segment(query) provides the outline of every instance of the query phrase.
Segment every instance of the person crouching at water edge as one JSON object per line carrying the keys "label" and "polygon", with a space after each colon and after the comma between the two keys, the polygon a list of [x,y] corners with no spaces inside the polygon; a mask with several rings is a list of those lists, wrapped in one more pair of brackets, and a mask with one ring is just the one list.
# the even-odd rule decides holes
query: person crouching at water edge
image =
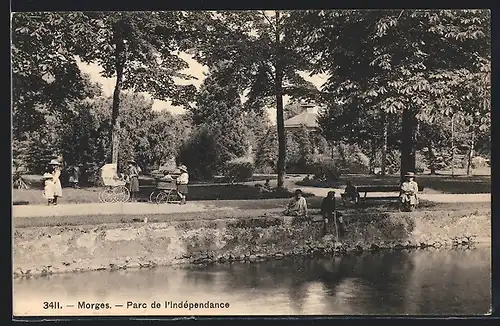
{"label": "person crouching at water edge", "polygon": [[294,216],[307,217],[308,211],[307,203],[306,200],[303,196],[302,190],[298,189],[297,189],[294,196],[290,201],[285,210],[283,214],[287,216]]}
{"label": "person crouching at water edge", "polygon": [[44,190],[43,194],[44,198],[47,200],[47,204],[49,207],[52,203],[54,198],[54,188],[53,177],[51,173],[45,173],[42,177],[43,182],[44,180]]}
{"label": "person crouching at water edge", "polygon": [[56,160],[52,160],[49,164],[51,168],[52,179],[53,183],[53,191],[52,189],[53,197],[52,204],[57,206],[57,201],[59,197],[62,197],[62,187],[60,179],[61,171],[61,164]]}
{"label": "person crouching at water edge", "polygon": [[136,201],[137,199],[137,195],[139,191],[139,181],[138,177],[139,177],[140,170],[135,161],[136,160],[130,160],[128,161],[127,174],[128,183],[130,193],[131,201]]}
{"label": "person crouching at water edge", "polygon": [[187,168],[185,165],[181,165],[178,169],[182,172],[181,173],[176,179],[177,191],[181,199],[180,204],[186,204],[186,199],[188,192],[189,175],[188,172]]}

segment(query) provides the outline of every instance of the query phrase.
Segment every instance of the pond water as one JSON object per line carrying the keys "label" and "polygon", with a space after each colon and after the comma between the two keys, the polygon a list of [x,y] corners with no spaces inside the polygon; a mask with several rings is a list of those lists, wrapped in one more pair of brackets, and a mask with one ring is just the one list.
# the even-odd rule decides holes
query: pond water
{"label": "pond water", "polygon": [[[489,247],[465,250],[432,250],[379,252],[328,258],[288,259],[251,263],[232,263],[198,267],[161,267],[153,269],[110,271],[57,275],[14,281],[14,315],[19,316],[34,314],[41,315],[210,315],[340,315],[345,314],[422,315],[438,315],[442,314],[463,315],[486,314],[490,310],[491,292],[491,251]],[[78,302],[91,303],[102,302],[110,304],[110,309],[78,309]],[[61,309],[42,309],[43,301],[59,301]],[[127,301],[147,303],[146,310],[139,306],[127,308]],[[210,309],[210,303],[225,303],[222,307]],[[210,302],[204,309],[193,305]],[[154,301],[160,303],[160,308],[150,308]],[[191,309],[182,308],[184,303],[191,303]],[[172,304],[183,303],[180,308]]]}

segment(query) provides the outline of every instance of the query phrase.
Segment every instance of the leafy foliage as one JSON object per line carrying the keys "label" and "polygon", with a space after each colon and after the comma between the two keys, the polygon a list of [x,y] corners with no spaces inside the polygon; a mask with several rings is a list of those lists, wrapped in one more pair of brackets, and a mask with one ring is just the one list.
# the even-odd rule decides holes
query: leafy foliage
{"label": "leafy foliage", "polygon": [[331,184],[339,179],[341,173],[337,167],[335,162],[331,159],[327,159],[319,161],[315,164],[314,173],[314,179],[318,181],[325,182]]}
{"label": "leafy foliage", "polygon": [[[301,52],[304,56],[310,57],[315,67],[314,72],[327,72],[330,76],[323,89],[325,101],[334,104],[350,105],[358,102],[367,109],[383,110],[392,114],[399,114],[405,109],[418,119],[432,122],[435,117],[459,113],[473,121],[474,128],[488,129],[490,105],[486,99],[489,91],[490,41],[490,18],[487,10],[344,10],[340,11],[309,11],[305,13],[295,13],[292,18],[303,23],[303,28],[295,32],[304,40]],[[413,129],[406,129],[408,125],[401,132],[413,134]],[[403,146],[414,146],[410,143]]]}
{"label": "leafy foliage", "polygon": [[13,134],[15,138],[22,139],[28,133],[38,130],[44,123],[44,115],[58,113],[62,108],[66,107],[69,102],[95,96],[100,94],[100,87],[91,83],[88,77],[81,74],[75,58],[70,35],[74,28],[73,21],[79,14],[75,13],[15,13],[12,18],[12,93]]}
{"label": "leafy foliage", "polygon": [[213,67],[210,74],[204,82],[197,96],[197,105],[190,108],[191,117],[195,125],[206,130],[206,136],[212,138],[216,154],[211,158],[215,159],[209,163],[205,160],[198,163],[191,161],[196,166],[207,163],[215,169],[211,173],[217,173],[224,167],[225,163],[232,160],[249,154],[249,150],[250,142],[248,138],[248,129],[245,123],[247,118],[242,109],[241,100],[237,91],[237,86],[231,82],[231,76],[224,63],[220,63],[218,67]]}
{"label": "leafy foliage", "polygon": [[222,61],[227,62],[227,68],[231,70],[230,74],[238,88],[239,93],[248,90],[248,99],[244,107],[248,109],[254,108],[275,99],[277,111],[278,147],[278,186],[282,186],[286,155],[282,95],[289,95],[295,98],[314,97],[317,91],[313,84],[305,80],[298,72],[302,70],[306,70],[309,65],[308,60],[295,51],[298,41],[292,31],[298,27],[289,21],[290,14],[286,12],[275,11],[273,16],[264,11],[222,11],[217,12],[191,13],[191,34],[196,36],[191,44],[187,45],[193,50],[195,59],[210,67]]}
{"label": "leafy foliage", "polygon": [[225,175],[233,182],[243,182],[249,180],[253,176],[254,168],[253,162],[247,158],[237,158],[226,163],[225,170]]}
{"label": "leafy foliage", "polygon": [[276,168],[277,158],[278,154],[276,148],[277,150],[278,144],[277,135],[274,128],[269,127],[266,133],[259,139],[257,143],[257,147],[254,155],[255,157],[255,163],[256,171],[262,173],[276,173]]}

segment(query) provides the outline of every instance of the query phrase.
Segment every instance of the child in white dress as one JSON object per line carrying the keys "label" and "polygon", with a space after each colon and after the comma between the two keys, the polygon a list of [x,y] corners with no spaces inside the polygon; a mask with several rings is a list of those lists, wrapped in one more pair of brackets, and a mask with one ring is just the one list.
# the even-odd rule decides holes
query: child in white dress
{"label": "child in white dress", "polygon": [[44,190],[43,195],[44,197],[47,201],[47,205],[49,205],[49,206],[53,203],[54,197],[54,185],[53,178],[52,174],[48,173],[45,173],[42,178],[44,182]]}

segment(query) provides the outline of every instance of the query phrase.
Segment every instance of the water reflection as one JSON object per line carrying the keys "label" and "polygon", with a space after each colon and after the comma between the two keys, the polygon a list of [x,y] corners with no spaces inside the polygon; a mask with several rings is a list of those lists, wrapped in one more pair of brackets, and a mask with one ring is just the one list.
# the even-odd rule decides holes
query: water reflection
{"label": "water reflection", "polygon": [[[237,314],[320,314],[326,315],[341,314],[484,314],[490,309],[490,248],[465,251],[421,251],[409,252],[403,251],[371,253],[342,257],[306,259],[287,259],[256,263],[232,263],[205,267],[169,268],[57,275],[49,277],[14,281],[14,305],[20,309],[30,303],[52,300],[71,301],[85,300],[118,302],[131,300],[148,302],[170,300],[176,301],[185,300],[200,302],[217,300],[230,302],[232,309],[216,313]],[[161,310],[159,314],[169,314],[168,310]]]}

